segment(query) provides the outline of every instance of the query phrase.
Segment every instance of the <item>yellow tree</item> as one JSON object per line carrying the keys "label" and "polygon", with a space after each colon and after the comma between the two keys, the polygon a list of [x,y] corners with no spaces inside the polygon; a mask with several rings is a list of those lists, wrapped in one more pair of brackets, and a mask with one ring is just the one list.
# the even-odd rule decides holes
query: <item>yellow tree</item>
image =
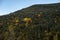
{"label": "yellow tree", "polygon": [[13,21],[15,22],[15,25],[18,25],[18,21],[19,23],[18,17],[15,17]]}
{"label": "yellow tree", "polygon": [[54,40],[58,40],[58,33],[59,33],[58,31],[54,37]]}
{"label": "yellow tree", "polygon": [[8,29],[10,33],[9,35],[11,36],[11,40],[14,40],[15,39],[15,35],[14,31],[15,25],[14,27],[12,23],[11,25],[8,26]]}
{"label": "yellow tree", "polygon": [[28,23],[33,21],[32,20],[31,18],[24,18],[23,21],[27,23],[26,24],[25,23],[26,27],[28,27]]}
{"label": "yellow tree", "polygon": [[49,40],[49,34],[47,30],[45,30],[45,36],[44,40]]}
{"label": "yellow tree", "polygon": [[14,25],[18,25],[19,20],[17,18],[15,22],[17,23]]}

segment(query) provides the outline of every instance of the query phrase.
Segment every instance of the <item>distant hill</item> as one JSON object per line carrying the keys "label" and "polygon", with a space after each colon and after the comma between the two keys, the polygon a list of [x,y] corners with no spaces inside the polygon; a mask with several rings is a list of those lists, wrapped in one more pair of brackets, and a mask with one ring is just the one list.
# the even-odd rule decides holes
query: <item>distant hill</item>
{"label": "distant hill", "polygon": [[[54,39],[59,40],[60,40],[60,3],[57,3],[53,4],[36,4],[26,8],[19,10],[16,11],[7,15],[1,16],[0,17],[0,40],[56,40]],[[56,37],[56,35],[57,35],[57,36]]]}

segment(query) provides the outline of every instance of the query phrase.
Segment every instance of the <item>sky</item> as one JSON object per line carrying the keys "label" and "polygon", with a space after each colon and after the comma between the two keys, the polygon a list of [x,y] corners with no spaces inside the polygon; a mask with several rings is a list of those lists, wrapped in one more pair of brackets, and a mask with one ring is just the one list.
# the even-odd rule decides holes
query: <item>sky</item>
{"label": "sky", "polygon": [[60,0],[0,0],[0,15],[5,15],[15,11],[20,10],[23,8],[25,8],[32,5],[37,4],[46,4],[55,3],[59,3],[60,1]]}

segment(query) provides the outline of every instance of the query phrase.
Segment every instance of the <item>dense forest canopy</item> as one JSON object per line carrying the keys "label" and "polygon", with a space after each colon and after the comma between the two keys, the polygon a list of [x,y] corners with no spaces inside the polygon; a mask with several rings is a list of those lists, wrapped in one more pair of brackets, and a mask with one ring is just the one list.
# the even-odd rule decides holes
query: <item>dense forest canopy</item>
{"label": "dense forest canopy", "polygon": [[60,40],[60,3],[55,3],[57,4],[40,4],[42,5],[39,4],[33,5],[29,7],[25,8],[21,10],[16,11],[7,15],[1,16],[0,17],[0,40]]}

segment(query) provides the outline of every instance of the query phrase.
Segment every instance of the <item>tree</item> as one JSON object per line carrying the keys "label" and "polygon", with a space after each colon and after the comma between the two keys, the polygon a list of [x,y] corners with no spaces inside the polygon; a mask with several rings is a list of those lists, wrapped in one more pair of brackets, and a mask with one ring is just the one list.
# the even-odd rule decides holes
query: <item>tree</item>
{"label": "tree", "polygon": [[28,23],[33,21],[32,20],[31,18],[24,18],[23,21],[27,23],[26,24],[25,23],[26,27],[28,27]]}

